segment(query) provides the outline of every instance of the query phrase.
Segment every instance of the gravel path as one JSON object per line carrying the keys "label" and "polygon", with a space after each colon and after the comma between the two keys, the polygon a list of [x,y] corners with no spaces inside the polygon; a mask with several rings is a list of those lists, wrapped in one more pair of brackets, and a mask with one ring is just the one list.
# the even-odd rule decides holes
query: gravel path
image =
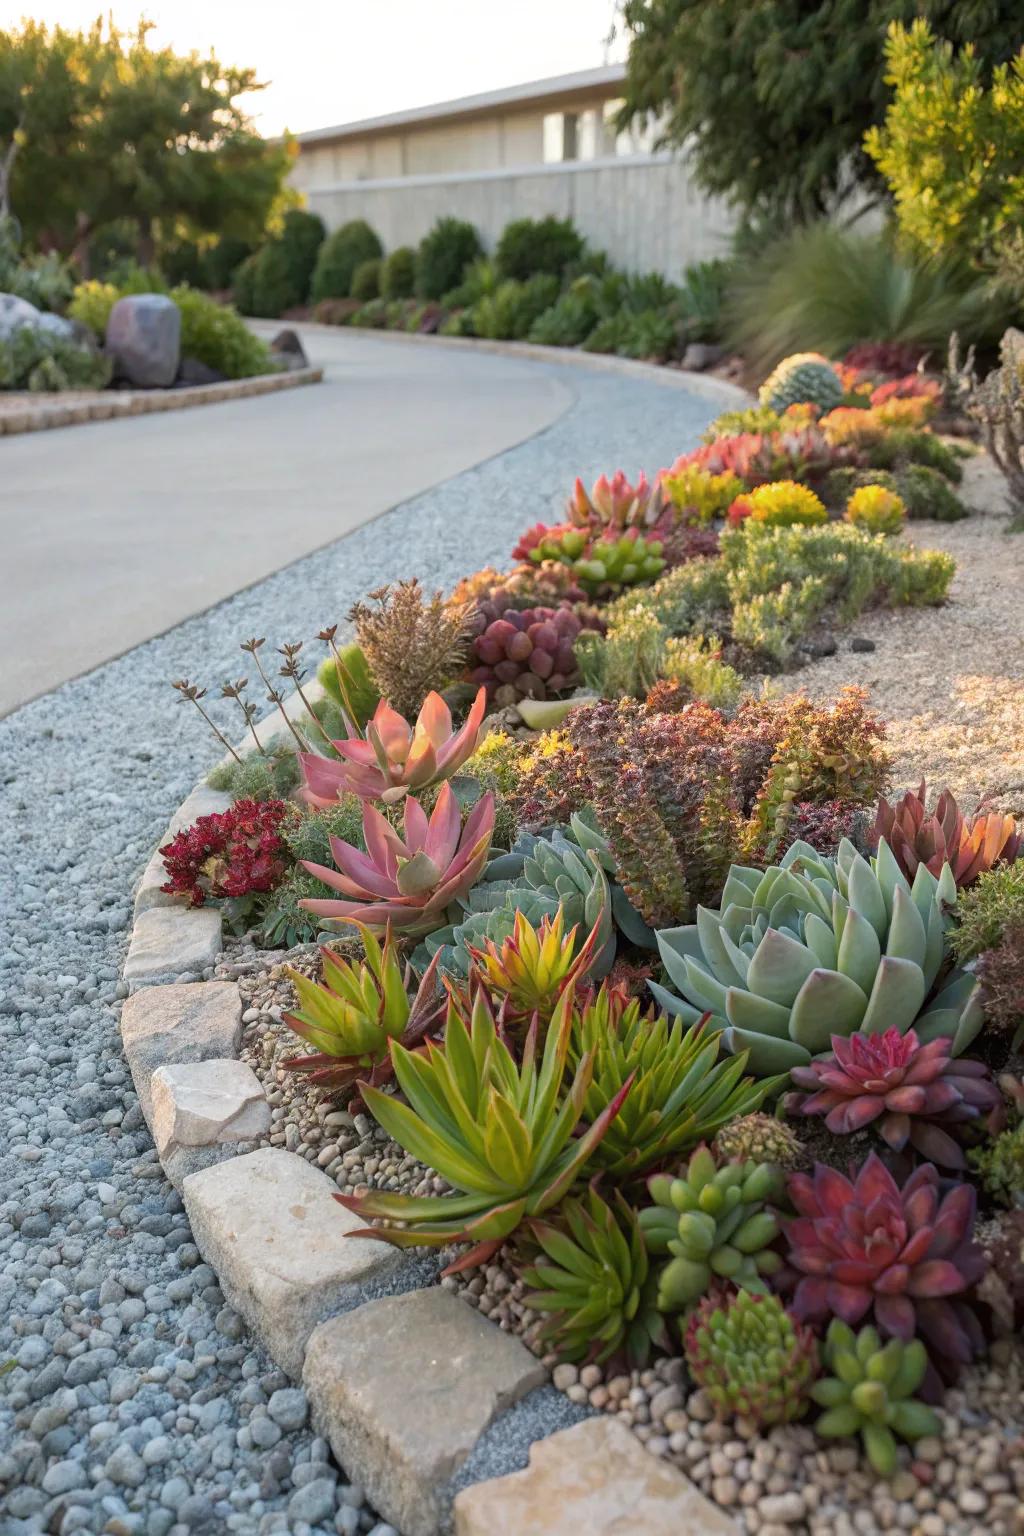
{"label": "gravel path", "polygon": [[838,654],[804,668],[793,681],[815,697],[832,696],[843,683],[856,682],[868,687],[874,707],[886,721],[894,759],[894,782],[901,787],[916,785],[924,774],[936,792],[947,784],[969,810],[988,792],[999,808],[1024,818],[1024,534],[1006,533],[1002,477],[986,457],[967,461],[962,492],[977,514],[956,524],[912,523],[909,536],[917,546],[942,549],[953,555],[958,565],[949,601],[940,608],[883,612],[863,616],[851,632],[871,638],[877,646],[873,653],[851,653],[848,635],[840,635]]}
{"label": "gravel path", "polygon": [[[0,1171],[0,1360],[18,1362],[0,1381],[0,1530],[4,1536],[85,1531],[121,1536],[184,1536],[202,1532],[389,1533],[329,1462],[327,1446],[307,1428],[305,1403],[248,1337],[195,1249],[179,1198],[163,1178],[119,1049],[117,980],[130,920],[129,893],[171,813],[219,754],[215,742],[173,695],[167,681],[185,674],[213,685],[241,673],[238,640],[254,634],[280,642],[314,634],[377,583],[417,574],[427,583],[448,583],[485,562],[505,562],[511,536],[557,507],[577,471],[657,469],[694,444],[716,406],[671,388],[571,369],[543,368],[566,382],[577,404],[545,433],[413,501],[214,609],[0,721],[0,1057],[5,1115]],[[73,615],[64,642],[74,646]]]}

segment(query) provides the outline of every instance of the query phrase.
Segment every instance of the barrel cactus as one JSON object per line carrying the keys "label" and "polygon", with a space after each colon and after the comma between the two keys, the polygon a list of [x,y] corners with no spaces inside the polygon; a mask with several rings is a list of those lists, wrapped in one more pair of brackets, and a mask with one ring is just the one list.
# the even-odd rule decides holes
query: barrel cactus
{"label": "barrel cactus", "polygon": [[948,864],[937,878],[922,864],[910,884],[883,839],[869,864],[845,838],[833,860],[796,841],[780,863],[763,871],[733,865],[718,912],[698,907],[696,924],[659,931],[658,942],[665,969],[684,1001],[656,983],[649,984],[660,1006],[692,1023],[709,1010],[731,1052],[748,1051],[748,1070],[766,1076],[807,1065],[814,1055],[830,1050],[833,1035],[915,1029],[922,1045],[945,1034],[958,1055],[980,1031],[982,1016],[978,984],[970,974],[953,972],[932,995],[947,955],[946,931],[958,893]]}
{"label": "barrel cactus", "polygon": [[840,404],[844,391],[839,375],[825,357],[819,353],[810,352],[793,354],[781,361],[763,383],[759,391],[760,404],[781,413],[793,404],[810,403],[827,413]]}
{"label": "barrel cactus", "polygon": [[678,1178],[659,1173],[648,1180],[648,1190],[655,1204],[640,1211],[639,1221],[650,1253],[670,1255],[658,1276],[657,1305],[664,1313],[685,1310],[710,1290],[717,1281],[726,1280],[739,1289],[757,1293],[769,1290],[764,1278],[781,1268],[781,1259],[771,1246],[780,1232],[779,1221],[765,1204],[782,1193],[781,1171],[769,1164],[731,1163],[719,1168],[710,1150],[703,1145],[696,1150]]}
{"label": "barrel cactus", "polygon": [[711,1149],[722,1160],[769,1162],[784,1168],[800,1168],[807,1162],[807,1153],[800,1139],[789,1125],[768,1114],[756,1111],[733,1118],[717,1132]]}
{"label": "barrel cactus", "polygon": [[706,1296],[691,1312],[683,1336],[685,1358],[691,1376],[709,1398],[720,1420],[740,1416],[764,1428],[796,1419],[805,1409],[808,1390],[818,1371],[818,1345],[812,1330],[792,1317],[775,1295],[720,1291]]}

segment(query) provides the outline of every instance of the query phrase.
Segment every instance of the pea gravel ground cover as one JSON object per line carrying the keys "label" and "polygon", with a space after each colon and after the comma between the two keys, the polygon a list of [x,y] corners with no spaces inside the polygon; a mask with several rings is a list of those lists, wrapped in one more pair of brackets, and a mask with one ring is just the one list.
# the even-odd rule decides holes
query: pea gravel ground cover
{"label": "pea gravel ground cover", "polygon": [[525,510],[542,517],[564,497],[567,464],[593,478],[611,462],[658,468],[695,441],[718,405],[671,388],[574,371],[563,374],[578,403],[555,426],[531,441],[450,481],[190,622],[0,721],[0,871],[4,940],[0,957],[0,1059],[5,1085],[5,1133],[0,1160],[0,1362],[15,1361],[0,1384],[0,1491],[4,1536],[50,1531],[183,1536],[190,1532],[390,1533],[329,1461],[327,1447],[308,1427],[305,1400],[252,1344],[197,1252],[178,1197],[164,1181],[120,1052],[118,976],[130,923],[130,893],[167,820],[214,759],[213,740],[179,720],[168,680],[190,670],[225,678],[237,672],[239,634],[291,638],[297,612],[331,623],[371,586],[417,573],[425,585],[450,584],[471,567],[502,559]]}

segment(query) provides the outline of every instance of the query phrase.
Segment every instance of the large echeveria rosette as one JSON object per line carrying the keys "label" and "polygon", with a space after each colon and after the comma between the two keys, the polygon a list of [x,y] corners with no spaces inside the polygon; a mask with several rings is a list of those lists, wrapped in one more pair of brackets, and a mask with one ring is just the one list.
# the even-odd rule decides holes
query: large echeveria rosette
{"label": "large echeveria rosette", "polygon": [[662,961],[683,999],[652,983],[658,1004],[692,1022],[709,1010],[730,1051],[749,1051],[748,1065],[756,1074],[767,1075],[808,1064],[814,1055],[828,1050],[833,1036],[915,1028],[922,1043],[948,1035],[957,1054],[976,1036],[983,1020],[975,978],[955,971],[933,992],[947,958],[946,934],[957,891],[948,867],[937,878],[922,866],[910,885],[883,840],[870,863],[844,838],[834,859],[826,858],[804,842],[794,843],[780,863],[763,872],[735,865],[729,872],[719,912],[698,907],[696,923],[657,934]]}

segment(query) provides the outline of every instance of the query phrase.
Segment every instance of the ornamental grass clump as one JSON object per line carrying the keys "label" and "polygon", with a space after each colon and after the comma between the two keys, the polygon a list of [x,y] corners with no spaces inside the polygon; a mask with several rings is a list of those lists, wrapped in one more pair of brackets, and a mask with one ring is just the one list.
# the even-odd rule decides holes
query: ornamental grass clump
{"label": "ornamental grass clump", "polygon": [[872,1152],[853,1179],[818,1163],[812,1174],[790,1173],[785,1192],[798,1215],[781,1223],[788,1248],[784,1288],[792,1293],[792,1310],[799,1319],[816,1325],[834,1317],[851,1326],[871,1318],[883,1335],[907,1343],[920,1333],[940,1373],[952,1376],[980,1352],[984,1337],[967,1295],[986,1272],[985,1254],[972,1238],[976,1206],[976,1191],[966,1182],[944,1187],[933,1164],[921,1164],[901,1186]]}
{"label": "ornamental grass clump", "polygon": [[298,754],[303,778],[302,798],[309,804],[326,808],[347,793],[393,805],[411,791],[419,791],[451,777],[472,756],[480,741],[487,699],[485,690],[480,688],[461,729],[454,731],[451,710],[436,691],[428,694],[413,726],[384,700],[379,702],[362,735],[330,742],[338,758],[302,753]]}
{"label": "ornamental grass clump", "polygon": [[897,1470],[897,1439],[913,1442],[926,1436],[941,1436],[942,1424],[937,1413],[915,1397],[925,1381],[929,1356],[920,1340],[891,1339],[884,1344],[877,1330],[869,1325],[856,1334],[844,1322],[835,1318],[828,1329],[823,1347],[824,1375],[809,1389],[813,1401],[827,1410],[815,1421],[815,1431],[826,1438],[860,1436],[870,1464],[881,1478],[891,1478]]}
{"label": "ornamental grass clump", "polygon": [[772,1246],[780,1232],[779,1220],[767,1204],[782,1195],[782,1172],[769,1163],[728,1163],[720,1168],[706,1145],[697,1149],[676,1179],[660,1173],[648,1178],[648,1190],[655,1204],[640,1211],[639,1220],[649,1252],[654,1256],[670,1255],[657,1274],[657,1307],[664,1312],[684,1311],[709,1291],[717,1281],[726,1280],[738,1289],[759,1293],[769,1291],[766,1278],[779,1272],[782,1262]]}
{"label": "ornamental grass clump", "polygon": [[700,1300],[690,1313],[683,1332],[684,1357],[691,1377],[704,1392],[720,1421],[741,1417],[762,1430],[797,1419],[805,1412],[809,1390],[819,1370],[817,1341],[811,1329],[792,1318],[775,1295],[717,1289]]}
{"label": "ornamental grass clump", "polygon": [[518,1246],[528,1263],[518,1271],[528,1309],[547,1315],[539,1336],[561,1360],[602,1362],[622,1353],[630,1364],[641,1365],[647,1361],[652,1341],[667,1348],[665,1324],[653,1304],[649,1260],[635,1211],[617,1190],[606,1202],[593,1186],[578,1198],[567,1197],[548,1220],[538,1217],[525,1221]]}
{"label": "ornamental grass clump", "polygon": [[392,1077],[389,1042],[397,1038],[408,1050],[420,1044],[428,1033],[440,1028],[446,1010],[436,983],[436,964],[427,969],[413,998],[409,999],[410,969],[401,965],[390,926],[386,931],[383,946],[365,925],[356,923],[365,958],[357,966],[329,947],[321,948],[323,983],[319,984],[290,967],[285,971],[298,994],[298,1008],[283,1015],[284,1023],[316,1050],[314,1054],[290,1057],[280,1063],[284,1070],[305,1074],[317,1087],[336,1089],[347,1087],[361,1076],[376,1087]]}
{"label": "ornamental grass clump", "polygon": [[655,1166],[665,1166],[736,1118],[760,1107],[766,1096],[784,1080],[760,1082],[744,1076],[745,1058],[720,1059],[719,1038],[702,1023],[685,1030],[679,1020],[672,1021],[663,1014],[642,1013],[639,999],[630,1000],[605,984],[577,1017],[573,1030],[572,1053],[576,1061],[591,1056],[595,1066],[584,1109],[591,1118],[631,1080],[633,1086],[593,1157],[593,1165],[616,1179],[639,1174]]}
{"label": "ornamental grass clump", "polygon": [[882,798],[869,837],[873,847],[884,837],[902,872],[911,880],[921,864],[937,876],[948,863],[957,888],[967,887],[998,864],[1012,864],[1020,855],[1024,839],[1013,817],[981,808],[972,818],[963,816],[951,791],[943,790],[930,815],[926,805],[926,784],[924,779],[916,791],[908,791],[894,806]]}
{"label": "ornamental grass clump", "polygon": [[946,1168],[964,1169],[967,1160],[957,1139],[958,1128],[973,1125],[988,1116],[991,1130],[999,1119],[1003,1101],[986,1065],[978,1061],[951,1058],[951,1040],[942,1036],[922,1046],[913,1028],[903,1035],[895,1028],[879,1033],[832,1037],[832,1054],[792,1070],[791,1078],[798,1091],[786,1100],[789,1113],[825,1117],[825,1126],[835,1135],[846,1135],[872,1125],[891,1149],[901,1152],[908,1144],[923,1156]]}
{"label": "ornamental grass clump", "polygon": [[373,1117],[403,1149],[435,1170],[457,1193],[436,1197],[416,1197],[373,1190],[362,1196],[336,1198],[358,1216],[396,1223],[348,1234],[382,1239],[400,1247],[441,1247],[463,1241],[474,1245],[451,1269],[464,1269],[487,1261],[526,1218],[540,1216],[560,1202],[581,1174],[629,1091],[629,1083],[577,1137],[593,1067],[592,1057],[583,1058],[569,1077],[569,1053],[574,997],[571,987],[562,995],[540,1049],[538,1025],[530,1025],[519,1062],[499,1035],[493,1006],[479,988],[467,1021],[454,1006],[449,1008],[443,1045],[428,1042],[422,1051],[411,1052],[395,1041],[390,1047],[394,1073],[405,1102],[360,1083],[360,1094]]}

